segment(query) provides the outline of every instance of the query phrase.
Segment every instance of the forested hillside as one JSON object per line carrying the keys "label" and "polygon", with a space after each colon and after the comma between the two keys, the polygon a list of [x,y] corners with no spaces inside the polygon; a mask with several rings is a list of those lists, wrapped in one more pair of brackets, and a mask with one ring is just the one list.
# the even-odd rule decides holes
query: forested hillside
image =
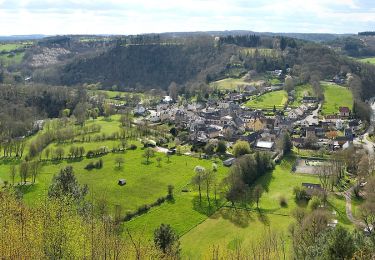
{"label": "forested hillside", "polygon": [[184,84],[200,76],[208,73],[217,71],[224,68],[234,50],[229,46],[219,49],[215,48],[212,42],[206,42],[199,44],[170,44],[166,45],[156,44],[132,45],[118,45],[109,51],[89,59],[77,59],[63,68],[61,78],[62,83],[68,85],[83,83],[92,83],[101,82],[107,85],[124,85],[141,88],[145,87],[149,88],[166,88],[173,81],[179,84]]}

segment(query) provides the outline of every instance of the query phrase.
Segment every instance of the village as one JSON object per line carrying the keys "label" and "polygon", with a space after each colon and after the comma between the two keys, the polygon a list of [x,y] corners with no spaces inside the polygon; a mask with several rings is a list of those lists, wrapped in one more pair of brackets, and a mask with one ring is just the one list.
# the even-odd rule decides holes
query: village
{"label": "village", "polygon": [[[229,149],[237,140],[245,140],[256,150],[272,152],[272,157],[278,160],[281,150],[278,146],[278,141],[281,135],[286,132],[290,134],[293,145],[298,149],[318,150],[328,152],[347,148],[351,146],[355,138],[360,138],[367,128],[360,119],[356,118],[352,112],[352,106],[338,106],[338,110],[328,114],[322,114],[322,108],[324,101],[313,95],[304,95],[297,100],[293,89],[289,94],[286,102],[281,106],[267,104],[267,108],[258,108],[254,109],[246,105],[249,100],[259,99],[265,95],[282,91],[284,83],[277,84],[261,88],[250,83],[240,87],[241,91],[226,90],[221,98],[208,98],[206,102],[193,102],[177,103],[170,96],[166,96],[155,106],[144,106],[141,101],[133,110],[136,123],[146,123],[152,125],[159,125],[163,124],[172,125],[180,133],[185,133],[181,139],[182,144],[190,144],[193,151],[204,151],[204,147],[210,143],[216,144],[220,140],[225,141]],[[328,83],[344,89],[346,88],[335,84],[345,85],[345,78],[336,77]],[[280,78],[281,71],[274,71],[273,74]],[[229,159],[226,163],[229,167],[234,160]],[[159,145],[158,140],[153,140],[155,145]],[[116,105],[120,110],[122,105]]]}

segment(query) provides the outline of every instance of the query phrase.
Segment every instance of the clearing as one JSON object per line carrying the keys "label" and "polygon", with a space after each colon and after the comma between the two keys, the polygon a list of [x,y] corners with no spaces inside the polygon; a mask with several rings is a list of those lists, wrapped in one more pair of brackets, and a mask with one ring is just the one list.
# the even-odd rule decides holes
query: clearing
{"label": "clearing", "polygon": [[283,109],[288,100],[288,96],[286,91],[284,90],[278,90],[280,91],[275,91],[266,93],[262,95],[258,96],[252,100],[249,101],[244,105],[253,109],[265,109],[263,110],[273,109],[274,105],[279,109]]}
{"label": "clearing", "polygon": [[323,115],[332,114],[338,114],[339,112],[339,107],[343,107],[345,106],[352,110],[353,104],[353,98],[352,93],[348,88],[340,86],[335,84],[323,82],[322,85],[324,92],[324,96],[325,98],[322,109],[322,113]]}

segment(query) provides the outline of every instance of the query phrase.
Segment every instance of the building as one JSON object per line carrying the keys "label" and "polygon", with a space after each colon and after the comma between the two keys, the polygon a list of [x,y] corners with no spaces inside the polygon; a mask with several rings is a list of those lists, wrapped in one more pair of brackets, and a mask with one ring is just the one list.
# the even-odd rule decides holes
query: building
{"label": "building", "polygon": [[343,117],[348,117],[350,114],[350,109],[347,107],[340,107],[339,110],[340,116]]}
{"label": "building", "polygon": [[260,140],[256,142],[255,148],[262,150],[268,151],[272,151],[274,147],[275,143],[274,142],[266,141],[260,141]]}

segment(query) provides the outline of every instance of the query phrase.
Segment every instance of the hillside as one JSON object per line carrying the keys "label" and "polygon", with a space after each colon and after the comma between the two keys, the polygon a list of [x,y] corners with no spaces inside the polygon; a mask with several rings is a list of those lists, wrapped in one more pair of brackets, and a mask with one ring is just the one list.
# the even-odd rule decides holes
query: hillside
{"label": "hillside", "polygon": [[144,45],[119,45],[108,51],[93,57],[86,59],[77,59],[65,66],[62,70],[61,82],[66,85],[70,85],[82,83],[92,83],[101,82],[107,86],[117,85],[122,86],[154,88],[167,88],[169,84],[173,81],[179,84],[184,84],[191,80],[195,79],[210,72],[217,72],[224,68],[235,48],[228,46],[220,50],[214,47],[211,41],[211,44],[191,45],[172,44],[170,45],[150,44]]}

